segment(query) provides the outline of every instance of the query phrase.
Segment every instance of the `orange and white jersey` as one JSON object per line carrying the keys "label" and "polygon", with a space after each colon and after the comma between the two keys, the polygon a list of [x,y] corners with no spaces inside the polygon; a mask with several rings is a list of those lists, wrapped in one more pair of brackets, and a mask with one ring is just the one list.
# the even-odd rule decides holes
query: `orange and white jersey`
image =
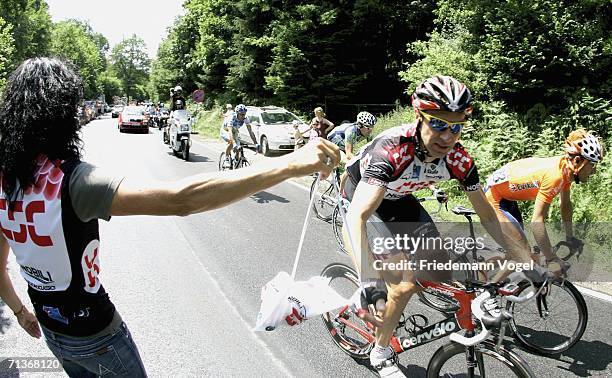
{"label": "orange and white jersey", "polygon": [[499,202],[503,199],[514,201],[530,201],[539,200],[550,204],[558,193],[569,189],[571,185],[571,173],[566,165],[564,156],[558,156],[547,158],[526,158],[509,163],[493,173],[487,180],[487,197],[492,204],[499,206]]}

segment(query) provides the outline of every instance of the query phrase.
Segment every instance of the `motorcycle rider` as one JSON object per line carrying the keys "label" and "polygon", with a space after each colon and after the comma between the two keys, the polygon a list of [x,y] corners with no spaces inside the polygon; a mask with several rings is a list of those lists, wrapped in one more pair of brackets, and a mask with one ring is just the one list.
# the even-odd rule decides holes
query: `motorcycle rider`
{"label": "motorcycle rider", "polygon": [[[185,109],[185,99],[182,93],[182,87],[178,85],[173,88],[171,88],[170,92],[171,102],[171,106],[170,119],[174,118],[173,117],[173,111],[181,109]],[[164,129],[164,141],[169,144],[169,127]]]}
{"label": "motorcycle rider", "polygon": [[178,85],[171,89],[171,111],[173,111],[179,109],[184,109],[185,107],[185,99],[182,93],[182,87]]}

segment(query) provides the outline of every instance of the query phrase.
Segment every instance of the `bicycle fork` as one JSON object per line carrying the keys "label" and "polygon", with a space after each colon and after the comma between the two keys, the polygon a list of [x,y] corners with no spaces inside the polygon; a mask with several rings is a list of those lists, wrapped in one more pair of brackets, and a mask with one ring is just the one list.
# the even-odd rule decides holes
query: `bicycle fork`
{"label": "bicycle fork", "polygon": [[466,361],[468,370],[467,375],[468,378],[475,378],[475,370],[478,366],[479,377],[484,378],[486,377],[486,374],[484,366],[484,360],[482,354],[477,350],[477,346],[466,347]]}

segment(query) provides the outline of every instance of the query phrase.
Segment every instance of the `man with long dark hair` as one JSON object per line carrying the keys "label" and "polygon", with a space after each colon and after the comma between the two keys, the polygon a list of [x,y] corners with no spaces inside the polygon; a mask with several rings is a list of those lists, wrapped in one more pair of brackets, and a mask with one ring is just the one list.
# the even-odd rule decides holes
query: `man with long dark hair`
{"label": "man with long dark hair", "polygon": [[[128,330],[100,282],[98,219],[109,220],[112,215],[187,215],[219,208],[272,186],[288,178],[306,175],[318,171],[327,176],[340,159],[339,149],[327,141],[314,143],[298,152],[241,170],[194,176],[177,182],[160,184],[155,187],[144,187],[128,177],[105,177],[95,167],[80,160],[80,144],[77,108],[82,96],[82,81],[67,64],[52,58],[34,58],[25,61],[12,73],[0,101],[0,240],[0,296],[14,312],[21,326],[32,336],[40,337],[40,324],[48,345],[70,376],[93,376],[111,373],[115,375],[135,377],[146,375],[140,356]],[[35,315],[29,311],[16,294],[6,271],[9,247],[13,250],[28,288]]]}

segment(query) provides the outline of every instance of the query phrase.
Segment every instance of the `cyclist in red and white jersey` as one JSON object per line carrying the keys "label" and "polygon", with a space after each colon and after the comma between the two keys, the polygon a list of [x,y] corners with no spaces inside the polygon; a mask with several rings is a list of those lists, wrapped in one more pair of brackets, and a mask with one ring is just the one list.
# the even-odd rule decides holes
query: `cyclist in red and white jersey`
{"label": "cyclist in red and white jersey", "polygon": [[[347,167],[348,176],[343,193],[351,203],[347,213],[345,230],[349,229],[354,247],[357,251],[353,256],[364,281],[379,275],[385,281],[388,292],[388,299],[383,318],[384,325],[378,328],[376,334],[376,344],[370,355],[370,361],[381,377],[404,376],[397,366],[397,360],[389,343],[402,313],[412,294],[418,290],[413,280],[415,273],[409,270],[380,270],[373,273],[371,261],[376,260],[393,263],[406,260],[405,253],[410,251],[393,248],[385,250],[370,250],[368,243],[374,235],[393,238],[397,235],[407,234],[416,237],[440,237],[431,217],[411,193],[441,181],[458,180],[487,230],[498,242],[507,247],[494,209],[488,202],[481,187],[475,162],[459,141],[461,131],[472,112],[472,96],[469,89],[462,83],[449,76],[436,76],[426,80],[418,86],[411,99],[416,118],[413,123],[392,128],[380,134],[362,149]],[[521,251],[517,261],[528,262],[530,257],[527,251]],[[366,224],[373,215],[377,221],[366,228]],[[351,249],[351,242],[345,232],[345,245]],[[428,254],[441,251],[427,251]]]}

